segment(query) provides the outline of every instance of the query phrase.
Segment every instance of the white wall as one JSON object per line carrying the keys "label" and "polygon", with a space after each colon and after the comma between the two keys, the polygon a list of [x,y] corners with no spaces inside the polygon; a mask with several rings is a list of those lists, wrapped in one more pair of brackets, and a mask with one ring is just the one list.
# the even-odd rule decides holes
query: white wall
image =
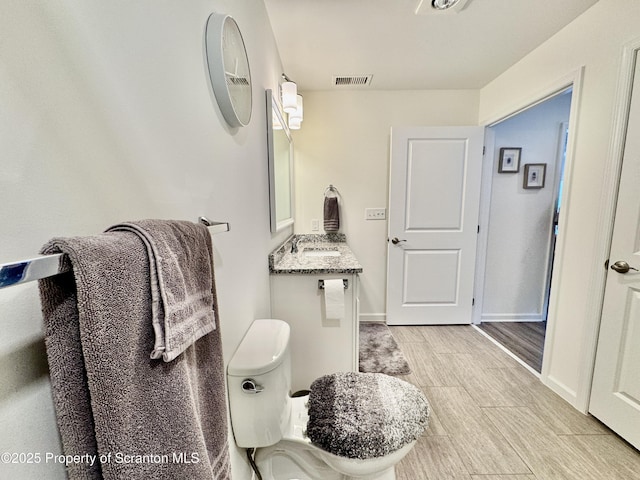
{"label": "white wall", "polygon": [[[482,321],[529,321],[544,320],[546,289],[554,210],[557,191],[558,150],[561,134],[561,124],[568,121],[571,102],[571,94],[563,94],[548,100],[500,123],[492,128],[495,134],[495,149],[493,153],[490,209],[482,307]],[[520,171],[516,173],[498,173],[500,148],[521,147]],[[523,189],[525,164],[546,163],[545,187],[541,189]]]}
{"label": "white wall", "polygon": [[385,320],[386,307],[387,221],[364,220],[365,207],[387,207],[388,195],[389,151],[390,128],[400,126],[457,126],[477,124],[478,91],[370,91],[348,90],[343,91],[313,91],[304,93],[305,117],[301,129],[293,133],[295,148],[295,230],[298,234],[311,232],[311,219],[319,219],[322,230],[323,191],[331,183],[340,190],[343,201],[340,231],[346,234],[348,243],[363,266],[360,294],[362,320]]}
{"label": "white wall", "polygon": [[[224,353],[227,362],[253,318],[270,315],[267,254],[290,233],[291,229],[273,238],[269,231],[264,88],[276,88],[282,66],[262,0],[123,1],[73,0],[44,1],[3,0],[0,9],[0,212],[0,263],[32,257],[50,237],[94,234],[119,221],[152,217],[196,220],[199,215],[231,222],[231,231],[214,237],[216,272]],[[31,283],[0,290],[0,452],[60,452],[42,341],[42,324],[36,283]],[[228,130],[212,96],[205,71],[203,32],[208,15],[215,10],[235,16],[247,44],[254,87],[253,117],[248,128]],[[63,468],[47,465],[12,466],[0,463],[0,478],[65,478]],[[248,468],[241,453],[232,448],[234,478],[249,478]]]}
{"label": "white wall", "polygon": [[598,223],[603,195],[603,179],[606,174],[612,135],[616,87],[620,68],[623,46],[632,39],[640,37],[640,3],[636,0],[602,0],[553,37],[482,89],[480,103],[480,118],[483,123],[493,121],[515,110],[557,81],[584,66],[584,78],[581,98],[574,98],[580,107],[574,126],[575,140],[573,173],[568,198],[562,256],[554,271],[554,279],[558,281],[556,293],[552,293],[551,304],[556,306],[550,313],[548,328],[553,331],[554,341],[546,345],[543,372],[545,382],[574,404],[585,406],[584,392],[588,392],[590,379],[581,373],[581,369],[592,360],[593,352],[584,337],[594,331],[593,319],[597,317],[597,300],[601,292],[593,291],[593,280],[604,275],[603,263],[606,259],[597,254],[596,240],[602,228]]}

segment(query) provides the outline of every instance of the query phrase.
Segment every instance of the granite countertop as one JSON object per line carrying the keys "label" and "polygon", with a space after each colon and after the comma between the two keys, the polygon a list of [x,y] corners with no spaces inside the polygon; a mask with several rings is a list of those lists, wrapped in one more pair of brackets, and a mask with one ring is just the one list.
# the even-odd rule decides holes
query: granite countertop
{"label": "granite countertop", "polygon": [[[360,273],[364,270],[346,242],[346,236],[342,234],[300,234],[292,236],[269,255],[269,269],[271,274],[319,274],[342,273]],[[315,252],[326,251],[334,251],[339,252],[339,256],[311,256],[305,255],[305,250]],[[290,253],[294,239],[298,241],[298,253]]]}

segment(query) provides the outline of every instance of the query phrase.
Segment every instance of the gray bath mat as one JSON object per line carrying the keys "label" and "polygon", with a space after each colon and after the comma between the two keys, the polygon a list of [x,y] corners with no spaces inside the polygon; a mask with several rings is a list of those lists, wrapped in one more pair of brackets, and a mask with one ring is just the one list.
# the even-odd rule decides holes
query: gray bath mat
{"label": "gray bath mat", "polygon": [[390,375],[406,375],[410,373],[410,368],[401,350],[386,325],[379,323],[361,323],[359,329],[359,333],[360,337],[359,342],[359,368],[360,372],[371,373],[384,373]]}

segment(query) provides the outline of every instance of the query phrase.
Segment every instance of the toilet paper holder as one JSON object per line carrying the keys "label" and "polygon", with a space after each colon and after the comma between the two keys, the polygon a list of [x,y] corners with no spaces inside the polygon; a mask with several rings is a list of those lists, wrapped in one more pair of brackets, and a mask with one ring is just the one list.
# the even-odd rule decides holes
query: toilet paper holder
{"label": "toilet paper holder", "polygon": [[[318,289],[324,289],[324,280],[318,280]],[[348,289],[348,283],[349,285],[348,279],[343,279],[343,281],[344,289]]]}

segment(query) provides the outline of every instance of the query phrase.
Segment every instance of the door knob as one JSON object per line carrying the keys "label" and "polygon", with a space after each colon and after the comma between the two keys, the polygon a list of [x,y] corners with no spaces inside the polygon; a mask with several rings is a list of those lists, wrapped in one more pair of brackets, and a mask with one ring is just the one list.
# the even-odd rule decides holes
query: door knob
{"label": "door knob", "polygon": [[612,269],[617,272],[623,274],[627,273],[630,270],[638,271],[639,270],[635,268],[630,266],[627,262],[623,261],[616,261],[612,266],[611,264],[611,269]]}
{"label": "door knob", "polygon": [[401,240],[396,237],[394,237],[391,241],[394,245],[398,245],[397,244],[402,242],[406,242],[406,239],[403,239]]}

